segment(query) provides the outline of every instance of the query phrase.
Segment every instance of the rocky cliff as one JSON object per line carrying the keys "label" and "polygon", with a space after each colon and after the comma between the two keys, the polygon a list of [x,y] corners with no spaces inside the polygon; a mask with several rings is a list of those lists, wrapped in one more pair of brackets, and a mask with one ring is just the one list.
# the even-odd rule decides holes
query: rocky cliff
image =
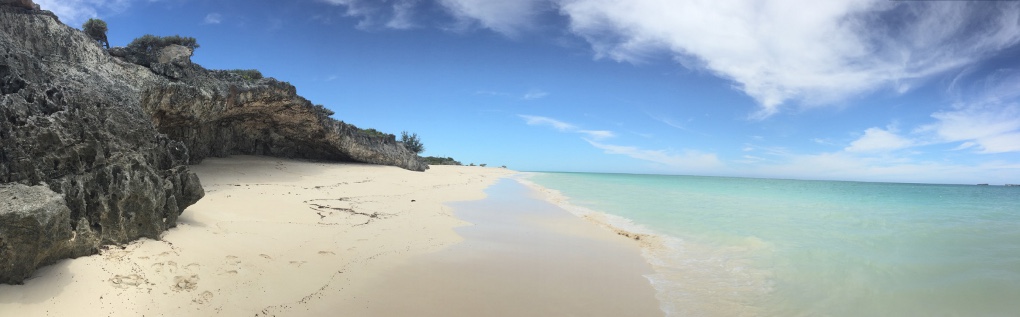
{"label": "rocky cliff", "polygon": [[271,79],[251,79],[232,72],[206,70],[190,62],[191,51],[184,47],[165,47],[141,63],[128,54],[113,56],[83,33],[60,23],[52,13],[41,11],[31,0],[0,0],[0,197],[0,283],[18,283],[32,274],[35,268],[66,258],[96,253],[102,245],[123,243],[143,237],[158,239],[162,232],[174,226],[181,212],[205,195],[197,178],[186,166],[209,156],[252,154],[394,165],[413,170],[424,170],[428,166],[391,137],[371,137],[355,127],[332,119],[328,110],[313,105],[296,94],[293,86]]}
{"label": "rocky cliff", "polygon": [[87,36],[58,22],[55,17],[22,4],[32,2],[1,0],[0,6],[0,161],[0,283],[17,283],[29,276],[34,269],[60,259],[95,253],[102,245],[126,242],[143,237],[158,238],[160,233],[175,225],[177,218],[186,207],[198,201],[204,195],[198,178],[188,170],[189,154],[184,144],[159,133],[140,104],[142,92],[135,83],[156,76],[144,74],[138,66],[117,64]]}
{"label": "rocky cliff", "polygon": [[137,57],[123,49],[115,48],[110,51],[128,61],[144,61],[153,72],[168,80],[154,85],[149,85],[142,90],[141,106],[151,117],[158,129],[172,139],[184,142],[190,151],[192,164],[210,156],[224,156],[232,154],[248,154],[323,160],[349,161],[396,166],[411,170],[420,171],[427,169],[427,164],[413,152],[406,149],[391,136],[375,136],[364,133],[359,128],[331,118],[332,111],[316,105],[296,94],[295,86],[269,78],[253,78],[244,72],[206,70],[190,61],[191,49],[177,45],[171,45],[157,51],[150,57]]}

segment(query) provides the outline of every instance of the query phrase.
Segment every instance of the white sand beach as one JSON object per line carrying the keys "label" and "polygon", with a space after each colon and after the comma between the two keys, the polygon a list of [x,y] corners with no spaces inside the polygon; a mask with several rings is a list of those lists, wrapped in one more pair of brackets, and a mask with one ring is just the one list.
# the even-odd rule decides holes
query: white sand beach
{"label": "white sand beach", "polygon": [[[509,200],[490,205],[451,202],[484,199],[485,188],[517,172],[497,168],[438,166],[420,174],[392,167],[358,164],[321,163],[252,156],[239,156],[208,160],[193,168],[203,183],[207,196],[184,212],[177,227],[165,233],[161,241],[143,240],[105,250],[98,255],[67,260],[41,269],[23,285],[0,285],[0,316],[340,316],[463,315],[520,316],[549,311],[564,316],[591,316],[611,305],[633,312],[632,316],[658,315],[653,289],[641,275],[649,270],[632,241],[561,211],[534,211],[534,201],[519,205]],[[515,210],[533,210],[506,217]]]}

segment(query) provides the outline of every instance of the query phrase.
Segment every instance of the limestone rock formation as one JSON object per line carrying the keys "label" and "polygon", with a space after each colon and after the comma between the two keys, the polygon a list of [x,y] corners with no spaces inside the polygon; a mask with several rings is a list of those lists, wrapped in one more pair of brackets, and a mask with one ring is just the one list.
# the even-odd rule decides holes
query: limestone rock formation
{"label": "limestone rock formation", "polygon": [[162,232],[176,225],[176,219],[186,207],[198,201],[204,194],[197,176],[188,170],[189,155],[185,145],[159,133],[141,107],[139,82],[152,82],[161,78],[136,65],[116,62],[87,35],[62,24],[49,13],[24,8],[24,1],[4,1],[0,3],[0,161],[0,195],[5,203],[0,211],[0,283],[17,283],[29,276],[35,268],[61,259],[95,253],[102,245],[124,243],[143,237],[158,239]]}
{"label": "limestone rock formation", "polygon": [[172,44],[141,55],[123,47],[106,51],[84,33],[62,24],[51,12],[41,10],[30,0],[0,0],[0,199],[5,199],[0,210],[0,283],[17,283],[30,276],[34,269],[61,259],[96,253],[102,245],[124,243],[143,237],[158,239],[162,232],[176,225],[177,216],[205,195],[197,177],[187,167],[211,156],[247,154],[392,165],[420,172],[428,167],[422,159],[391,137],[368,135],[356,127],[331,118],[332,112],[297,95],[293,85],[270,78],[253,77],[244,72],[207,70],[191,62],[189,48]]}
{"label": "limestone rock formation", "polygon": [[49,263],[64,257],[65,250],[70,248],[75,235],[70,224],[70,210],[67,206],[63,197],[44,186],[28,186],[20,184],[0,185],[0,258],[4,259],[0,270],[7,273],[0,276],[0,283],[13,283],[30,274],[40,264]]}
{"label": "limestone rock formation", "polygon": [[142,92],[142,106],[151,116],[158,129],[172,138],[184,142],[190,151],[193,165],[207,157],[219,157],[235,154],[246,154],[337,161],[349,161],[396,166],[411,170],[422,171],[428,168],[424,160],[391,137],[368,135],[355,126],[330,118],[332,111],[316,105],[298,95],[294,86],[271,78],[254,78],[235,71],[219,71],[207,70],[190,61],[191,49],[178,45],[170,45],[157,52],[155,58],[138,58],[126,53],[125,60],[151,60],[149,68],[155,73],[168,78],[170,82],[147,87]]}

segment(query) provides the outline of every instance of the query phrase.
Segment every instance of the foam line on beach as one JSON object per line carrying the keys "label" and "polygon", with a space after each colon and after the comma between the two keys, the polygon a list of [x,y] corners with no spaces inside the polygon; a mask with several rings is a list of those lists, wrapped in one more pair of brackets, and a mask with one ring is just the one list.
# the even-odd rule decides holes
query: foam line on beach
{"label": "foam line on beach", "polygon": [[[635,241],[641,247],[643,256],[656,272],[645,276],[656,290],[656,297],[660,302],[660,307],[669,316],[755,316],[763,314],[759,303],[771,290],[771,272],[750,267],[749,260],[744,257],[747,250],[737,247],[720,248],[685,240],[681,238],[661,233],[627,218],[573,204],[570,197],[557,190],[544,187],[530,180],[534,173],[521,173],[512,178],[530,188],[543,199],[557,205],[572,214],[605,229]],[[760,247],[763,242],[752,238],[746,242],[748,249]]]}

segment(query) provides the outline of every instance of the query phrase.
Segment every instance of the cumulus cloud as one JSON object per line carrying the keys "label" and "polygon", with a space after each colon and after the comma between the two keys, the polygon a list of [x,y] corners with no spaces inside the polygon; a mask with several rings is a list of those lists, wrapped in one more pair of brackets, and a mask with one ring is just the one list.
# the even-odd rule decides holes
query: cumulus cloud
{"label": "cumulus cloud", "polygon": [[393,29],[410,29],[418,26],[414,21],[414,16],[415,8],[418,6],[419,0],[405,0],[385,1],[363,0],[318,0],[326,3],[345,7],[346,10],[345,15],[351,17],[359,18],[358,28],[363,29],[388,28]]}
{"label": "cumulus cloud", "polygon": [[[636,63],[661,54],[668,54],[685,67],[705,71],[732,81],[735,88],[754,98],[760,106],[753,118],[765,118],[780,112],[791,104],[808,107],[829,105],[881,89],[904,94],[936,75],[972,64],[1020,42],[1020,3],[1009,1],[902,1],[868,0],[802,1],[784,0],[736,1],[691,0],[687,1],[635,0],[439,0],[434,3],[465,27],[481,27],[512,37],[531,30],[546,29],[549,13],[557,12],[568,20],[568,32],[584,38],[593,49],[596,57]],[[360,27],[412,28],[415,9],[428,9],[417,0],[372,1],[366,0],[318,0],[347,7],[347,15],[361,18]]]}
{"label": "cumulus cloud", "polygon": [[807,105],[825,104],[883,87],[904,91],[925,77],[962,66],[1016,43],[1020,40],[1020,4],[1008,2],[895,2],[871,0],[817,1],[762,0],[751,3],[738,1],[561,0],[561,12],[570,18],[570,30],[588,39],[598,56],[623,61],[641,61],[648,53],[669,52],[687,66],[706,70],[735,82],[736,87],[756,99],[762,106],[757,116],[764,117],[777,113],[784,102],[797,99]]}
{"label": "cumulus cloud", "polygon": [[53,11],[65,24],[76,26],[84,23],[87,19],[99,16],[100,13],[118,13],[128,8],[133,1],[131,0],[35,0],[34,2],[40,5],[40,9]]}
{"label": "cumulus cloud", "polygon": [[905,148],[911,146],[914,142],[904,137],[898,135],[891,131],[875,127],[866,130],[863,136],[852,142],[844,150],[848,152],[864,152],[887,151],[895,150]]}

